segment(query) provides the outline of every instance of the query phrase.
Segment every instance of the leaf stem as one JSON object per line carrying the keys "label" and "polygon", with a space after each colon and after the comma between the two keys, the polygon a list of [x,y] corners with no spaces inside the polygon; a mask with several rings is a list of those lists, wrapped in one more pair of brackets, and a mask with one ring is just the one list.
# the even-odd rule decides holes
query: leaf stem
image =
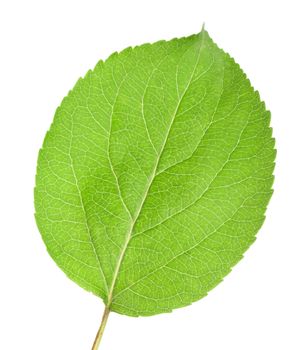
{"label": "leaf stem", "polygon": [[102,315],[102,320],[93,344],[92,349],[93,350],[98,350],[100,344],[104,331],[107,321],[109,316],[110,310],[108,306],[106,306],[104,310],[103,317]]}

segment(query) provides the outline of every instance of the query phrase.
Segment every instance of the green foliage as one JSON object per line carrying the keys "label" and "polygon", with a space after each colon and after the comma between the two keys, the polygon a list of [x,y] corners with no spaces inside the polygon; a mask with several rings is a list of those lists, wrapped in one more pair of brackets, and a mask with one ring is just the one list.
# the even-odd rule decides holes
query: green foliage
{"label": "green foliage", "polygon": [[206,31],[197,35],[129,48],[100,62],[79,81],[57,109],[54,120],[39,154],[35,194],[36,221],[49,253],[61,269],[79,285],[102,298],[112,311],[132,316],[157,314],[187,305],[203,297],[227,275],[253,241],[264,220],[264,214],[272,192],[274,160],[275,156],[269,113],[237,64],[212,41]]}

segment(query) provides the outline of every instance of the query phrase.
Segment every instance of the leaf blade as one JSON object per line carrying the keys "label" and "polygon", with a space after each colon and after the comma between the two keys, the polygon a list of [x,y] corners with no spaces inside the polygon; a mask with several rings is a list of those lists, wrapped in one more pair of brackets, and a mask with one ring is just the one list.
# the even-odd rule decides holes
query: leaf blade
{"label": "leaf blade", "polygon": [[[35,200],[38,225],[50,253],[61,268],[80,285],[100,296],[113,311],[134,316],[156,314],[187,305],[205,295],[228,273],[252,242],[264,219],[264,213],[272,191],[272,176],[275,154],[268,113],[238,65],[213,43],[206,32],[199,35],[141,46],[112,55],[105,63],[101,62],[84,79],[79,81],[57,112],[54,123],[50,130],[51,140],[47,137],[39,157]],[[57,226],[53,221],[61,221]]]}

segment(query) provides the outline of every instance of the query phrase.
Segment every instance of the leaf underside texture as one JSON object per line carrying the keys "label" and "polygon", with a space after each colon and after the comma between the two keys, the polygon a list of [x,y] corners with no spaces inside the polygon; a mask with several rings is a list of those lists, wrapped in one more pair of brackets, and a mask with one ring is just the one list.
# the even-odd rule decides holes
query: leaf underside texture
{"label": "leaf underside texture", "polygon": [[105,62],[101,61],[79,81],[58,108],[39,155],[35,191],[36,221],[49,253],[61,269],[80,286],[102,298],[111,311],[133,316],[158,314],[188,305],[204,296],[227,275],[253,241],[264,220],[264,215],[272,190],[275,153],[269,113],[239,66],[211,40],[207,32],[203,30],[200,34],[126,49],[120,53],[111,55]]}

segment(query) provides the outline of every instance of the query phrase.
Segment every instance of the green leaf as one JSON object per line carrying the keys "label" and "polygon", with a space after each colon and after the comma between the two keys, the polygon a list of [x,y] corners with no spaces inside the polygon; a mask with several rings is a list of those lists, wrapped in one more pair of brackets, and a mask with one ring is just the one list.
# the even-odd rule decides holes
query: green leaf
{"label": "green leaf", "polygon": [[36,220],[49,253],[58,265],[68,276],[82,287],[101,297],[109,310],[132,316],[157,314],[188,305],[204,296],[227,275],[253,241],[264,220],[264,215],[272,190],[275,153],[270,123],[270,115],[238,65],[211,40],[205,30],[198,35],[130,48],[110,56],[105,62],[101,61],[79,81],[57,109],[53,123],[45,138],[38,160],[35,195]]}

